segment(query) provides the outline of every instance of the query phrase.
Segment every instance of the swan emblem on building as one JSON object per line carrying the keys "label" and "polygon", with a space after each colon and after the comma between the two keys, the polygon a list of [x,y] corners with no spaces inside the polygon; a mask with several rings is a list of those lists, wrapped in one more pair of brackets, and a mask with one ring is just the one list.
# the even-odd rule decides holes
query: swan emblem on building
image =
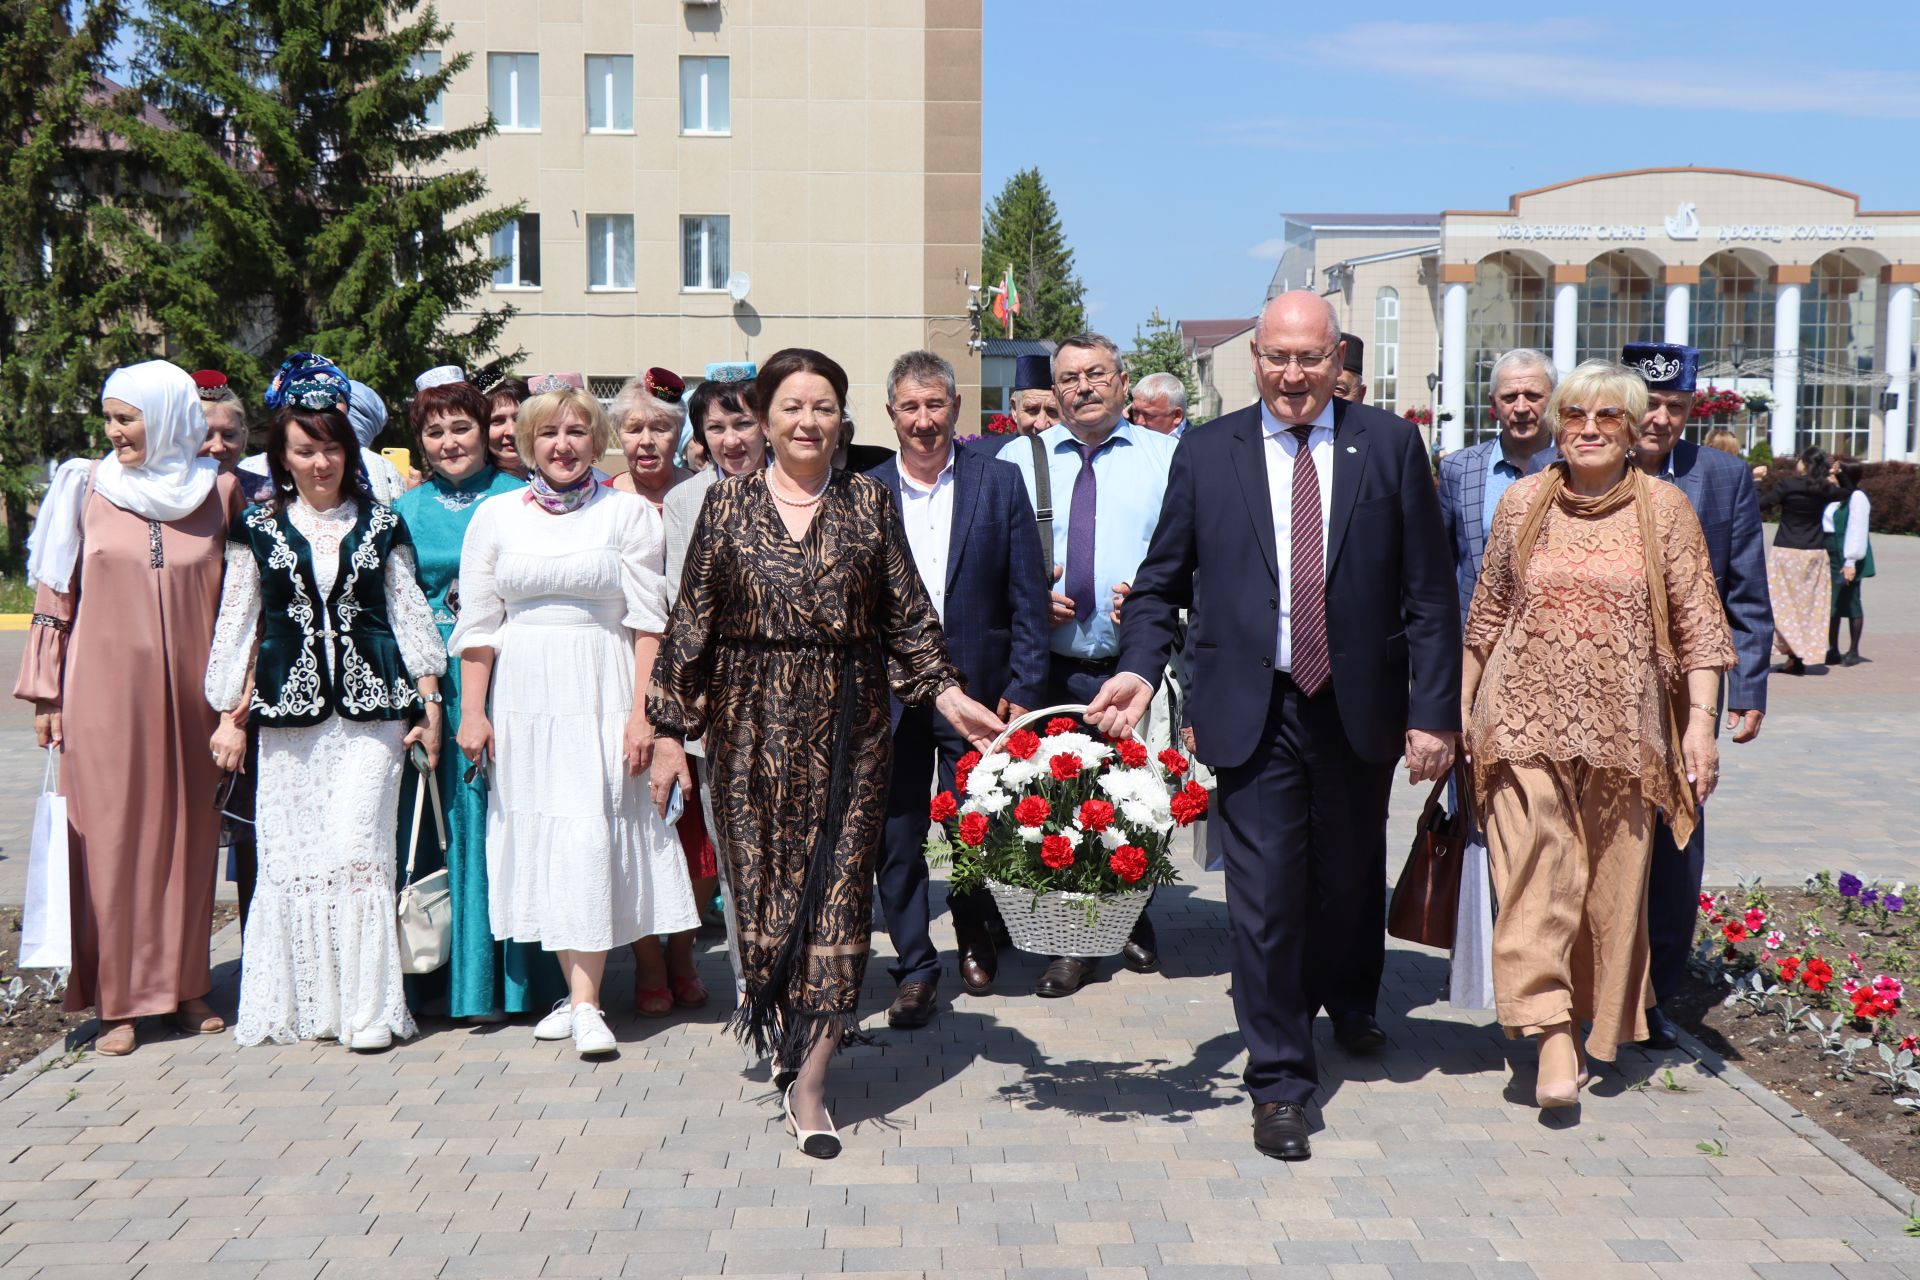
{"label": "swan emblem on building", "polygon": [[1681,372],[1681,362],[1679,358],[1660,355],[1654,355],[1642,359],[1635,366],[1635,370],[1650,384],[1664,383],[1675,378]]}
{"label": "swan emblem on building", "polygon": [[1695,202],[1681,202],[1676,214],[1665,217],[1665,228],[1670,239],[1679,240],[1693,240],[1698,238],[1700,230],[1700,223],[1697,215]]}

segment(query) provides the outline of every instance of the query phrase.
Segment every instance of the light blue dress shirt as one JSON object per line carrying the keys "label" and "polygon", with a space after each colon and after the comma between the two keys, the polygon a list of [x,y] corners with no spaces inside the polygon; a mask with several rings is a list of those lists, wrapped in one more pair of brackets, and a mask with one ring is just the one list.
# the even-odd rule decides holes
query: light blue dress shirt
{"label": "light blue dress shirt", "polygon": [[[1118,655],[1118,632],[1110,618],[1113,586],[1132,582],[1158,522],[1176,443],[1173,438],[1122,420],[1093,458],[1097,500],[1094,570],[1096,598],[1092,615],[1084,622],[1076,619],[1052,628],[1051,651],[1087,661],[1105,661]],[[1048,455],[1053,512],[1053,561],[1063,571],[1066,563],[1074,483],[1083,464],[1074,436],[1065,425],[1055,425],[1039,435]],[[1033,448],[1024,436],[1008,443],[997,456],[1019,468],[1036,508]],[[1050,589],[1062,590],[1058,581]]]}
{"label": "light blue dress shirt", "polygon": [[1527,473],[1505,458],[1503,439],[1496,437],[1489,458],[1488,470],[1482,502],[1483,537],[1490,537],[1491,524],[1501,498],[1508,487]]}

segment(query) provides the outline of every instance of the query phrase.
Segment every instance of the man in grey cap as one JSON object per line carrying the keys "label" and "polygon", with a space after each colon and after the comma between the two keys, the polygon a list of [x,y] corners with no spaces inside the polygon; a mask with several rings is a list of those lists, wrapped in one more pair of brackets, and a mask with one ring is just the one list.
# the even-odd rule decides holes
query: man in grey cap
{"label": "man in grey cap", "polygon": [[1364,341],[1354,334],[1342,332],[1341,337],[1345,352],[1342,369],[1335,379],[1334,395],[1352,403],[1365,403],[1367,390],[1363,374],[1364,356]]}

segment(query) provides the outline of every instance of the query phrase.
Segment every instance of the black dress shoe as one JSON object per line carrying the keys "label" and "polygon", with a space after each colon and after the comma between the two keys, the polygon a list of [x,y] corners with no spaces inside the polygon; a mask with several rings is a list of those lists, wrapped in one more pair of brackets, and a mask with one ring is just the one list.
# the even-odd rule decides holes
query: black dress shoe
{"label": "black dress shoe", "polygon": [[1638,1043],[1643,1047],[1659,1050],[1670,1050],[1679,1047],[1679,1029],[1657,1004],[1646,1011],[1648,1030],[1647,1038]]}
{"label": "black dress shoe", "polygon": [[1293,1161],[1309,1159],[1311,1154],[1305,1110],[1301,1104],[1270,1102],[1255,1105],[1253,1125],[1255,1146],[1263,1154],[1275,1159]]}
{"label": "black dress shoe", "polygon": [[888,1011],[887,1018],[890,1026],[897,1029],[916,1029],[926,1026],[931,1019],[936,1007],[936,985],[929,981],[909,981],[902,985]]}
{"label": "black dress shoe", "polygon": [[1386,1044],[1387,1038],[1383,1030],[1372,1015],[1364,1013],[1350,1013],[1335,1017],[1333,1023],[1336,1042],[1345,1050],[1352,1053],[1363,1053],[1379,1049]]}
{"label": "black dress shoe", "polygon": [[1856,652],[1848,652],[1840,661],[1840,665],[1847,667],[1853,667],[1861,664],[1865,660]]}
{"label": "black dress shoe", "polygon": [[997,975],[997,952],[989,945],[984,948],[964,948],[960,954],[959,970],[965,989],[971,994],[980,995],[990,992]]}
{"label": "black dress shoe", "polygon": [[1096,962],[1070,957],[1055,957],[1047,967],[1036,984],[1035,993],[1039,997],[1058,998],[1074,995],[1096,972]]}
{"label": "black dress shoe", "polygon": [[1827,651],[1823,659],[1823,664],[1830,666],[1842,664],[1843,656],[1839,649],[1830,647]]}
{"label": "black dress shoe", "polygon": [[1130,971],[1141,973],[1152,972],[1158,968],[1157,939],[1152,922],[1143,914],[1134,927],[1121,953],[1123,962]]}

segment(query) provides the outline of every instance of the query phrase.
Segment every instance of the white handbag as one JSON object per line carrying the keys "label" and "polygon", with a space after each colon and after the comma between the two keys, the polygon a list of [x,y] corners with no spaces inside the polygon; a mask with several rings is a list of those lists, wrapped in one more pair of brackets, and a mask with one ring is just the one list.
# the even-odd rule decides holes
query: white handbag
{"label": "white handbag", "polygon": [[30,847],[18,968],[65,968],[71,966],[70,872],[66,799],[56,791],[58,748],[48,747],[42,794],[37,799]]}
{"label": "white handbag", "polygon": [[402,886],[396,898],[397,930],[401,971],[406,974],[427,974],[440,968],[450,960],[452,911],[449,873],[445,866],[415,881],[413,875],[425,799],[431,791],[433,814],[439,846],[444,860],[448,842],[435,770],[422,767],[415,797],[408,859]]}

